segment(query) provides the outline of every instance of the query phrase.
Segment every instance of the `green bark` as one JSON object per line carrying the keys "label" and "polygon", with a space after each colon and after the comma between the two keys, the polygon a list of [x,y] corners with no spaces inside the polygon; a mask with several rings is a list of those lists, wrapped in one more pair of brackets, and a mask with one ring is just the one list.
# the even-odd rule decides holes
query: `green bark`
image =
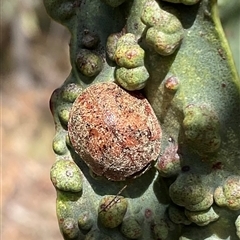
{"label": "green bark", "polygon": [[[50,106],[55,121],[56,135],[53,141],[53,149],[56,154],[56,160],[51,171],[51,179],[57,191],[57,215],[60,229],[65,239],[184,239],[240,239],[239,217],[240,213],[240,82],[229,47],[224,35],[218,15],[216,0],[175,0],[171,1],[139,0],[94,0],[72,1],[44,0],[48,14],[55,20],[67,27],[71,34],[70,50],[71,72],[61,87],[55,90],[51,98]],[[72,115],[71,111],[73,103],[77,104],[75,100],[87,88],[95,84],[104,82],[115,82],[127,91],[141,91],[151,105],[161,127],[161,147],[158,158],[146,168],[123,181],[112,181],[89,169],[88,161],[79,157],[73,146],[82,143],[81,139],[76,143],[69,139],[68,130],[68,122]],[[110,130],[119,138],[114,125],[117,121],[116,119]],[[93,94],[97,106],[99,96]],[[111,109],[105,113],[111,116]],[[109,123],[101,127],[110,127]],[[92,157],[91,161],[97,160]]]}

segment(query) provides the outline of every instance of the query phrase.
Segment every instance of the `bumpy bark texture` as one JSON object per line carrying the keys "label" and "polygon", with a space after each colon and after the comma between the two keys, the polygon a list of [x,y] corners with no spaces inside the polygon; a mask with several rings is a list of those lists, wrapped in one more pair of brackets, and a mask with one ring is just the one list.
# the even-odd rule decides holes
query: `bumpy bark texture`
{"label": "bumpy bark texture", "polygon": [[52,18],[67,27],[71,33],[70,56],[72,71],[61,87],[55,90],[51,98],[50,106],[55,120],[56,132],[53,142],[53,149],[56,154],[56,160],[51,170],[51,180],[57,191],[57,213],[60,229],[65,239],[166,239],[170,240],[232,239],[239,239],[240,190],[240,83],[218,17],[216,1],[212,0],[83,0],[70,1],[44,0],[47,11]]}

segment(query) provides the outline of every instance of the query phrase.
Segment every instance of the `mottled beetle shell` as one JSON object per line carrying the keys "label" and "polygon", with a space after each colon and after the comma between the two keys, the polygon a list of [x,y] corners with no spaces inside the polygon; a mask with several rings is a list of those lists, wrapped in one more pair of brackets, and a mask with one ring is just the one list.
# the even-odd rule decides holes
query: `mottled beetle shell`
{"label": "mottled beetle shell", "polygon": [[114,83],[98,83],[89,87],[82,92],[75,101],[71,110],[68,125],[69,136],[74,149],[96,175],[105,177],[110,180],[117,181],[122,181],[129,177],[139,175],[146,170],[152,161],[156,160],[160,152],[161,129],[153,110],[145,97],[140,92],[127,92]]}

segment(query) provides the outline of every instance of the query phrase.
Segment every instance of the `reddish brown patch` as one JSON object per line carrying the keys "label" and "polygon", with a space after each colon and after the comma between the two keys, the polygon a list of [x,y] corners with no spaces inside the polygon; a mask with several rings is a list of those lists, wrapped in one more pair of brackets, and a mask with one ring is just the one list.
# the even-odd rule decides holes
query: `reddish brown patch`
{"label": "reddish brown patch", "polygon": [[136,50],[132,49],[130,50],[125,53],[127,58],[130,59],[131,59],[137,55],[137,54]]}
{"label": "reddish brown patch", "polygon": [[152,217],[153,213],[150,209],[145,209],[145,213],[144,214],[147,219],[150,219]]}
{"label": "reddish brown patch", "polygon": [[168,90],[172,90],[173,91],[177,90],[179,83],[179,81],[177,77],[173,76],[169,77],[165,82],[165,86]]}
{"label": "reddish brown patch", "polygon": [[223,166],[222,162],[217,162],[213,164],[212,167],[213,170],[220,170],[224,167]]}
{"label": "reddish brown patch", "polygon": [[114,83],[99,83],[91,86],[82,92],[73,105],[68,125],[70,139],[75,150],[91,169],[96,174],[115,181],[122,181],[146,168],[149,163],[157,159],[160,151],[161,128],[155,115],[151,107],[146,98],[138,92],[137,94],[127,92]]}

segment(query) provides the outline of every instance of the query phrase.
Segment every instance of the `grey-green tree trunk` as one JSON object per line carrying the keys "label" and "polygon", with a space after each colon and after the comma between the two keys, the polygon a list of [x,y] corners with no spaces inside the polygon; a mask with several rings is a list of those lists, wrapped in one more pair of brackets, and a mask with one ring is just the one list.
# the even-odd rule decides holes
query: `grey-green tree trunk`
{"label": "grey-green tree trunk", "polygon": [[[70,50],[70,58],[72,69],[67,79],[52,95],[50,105],[55,121],[56,133],[53,142],[53,149],[56,154],[56,160],[51,170],[51,179],[57,191],[57,215],[60,229],[65,239],[167,239],[171,240],[182,239],[200,240],[205,239],[240,239],[240,84],[233,60],[218,17],[217,4],[215,0],[101,0],[78,0],[74,1],[44,0],[48,14],[55,20],[67,27],[71,33]],[[123,181],[113,181],[90,170],[88,162],[77,154],[69,138],[68,129],[68,122],[72,115],[71,110],[75,99],[86,91],[92,84],[113,82],[121,86],[128,95],[133,91],[140,91],[144,94],[154,111],[162,130],[161,147],[158,158],[153,161],[148,169],[137,177],[129,176]],[[98,104],[98,95],[92,95],[93,100]],[[118,136],[113,127],[112,132]]]}

